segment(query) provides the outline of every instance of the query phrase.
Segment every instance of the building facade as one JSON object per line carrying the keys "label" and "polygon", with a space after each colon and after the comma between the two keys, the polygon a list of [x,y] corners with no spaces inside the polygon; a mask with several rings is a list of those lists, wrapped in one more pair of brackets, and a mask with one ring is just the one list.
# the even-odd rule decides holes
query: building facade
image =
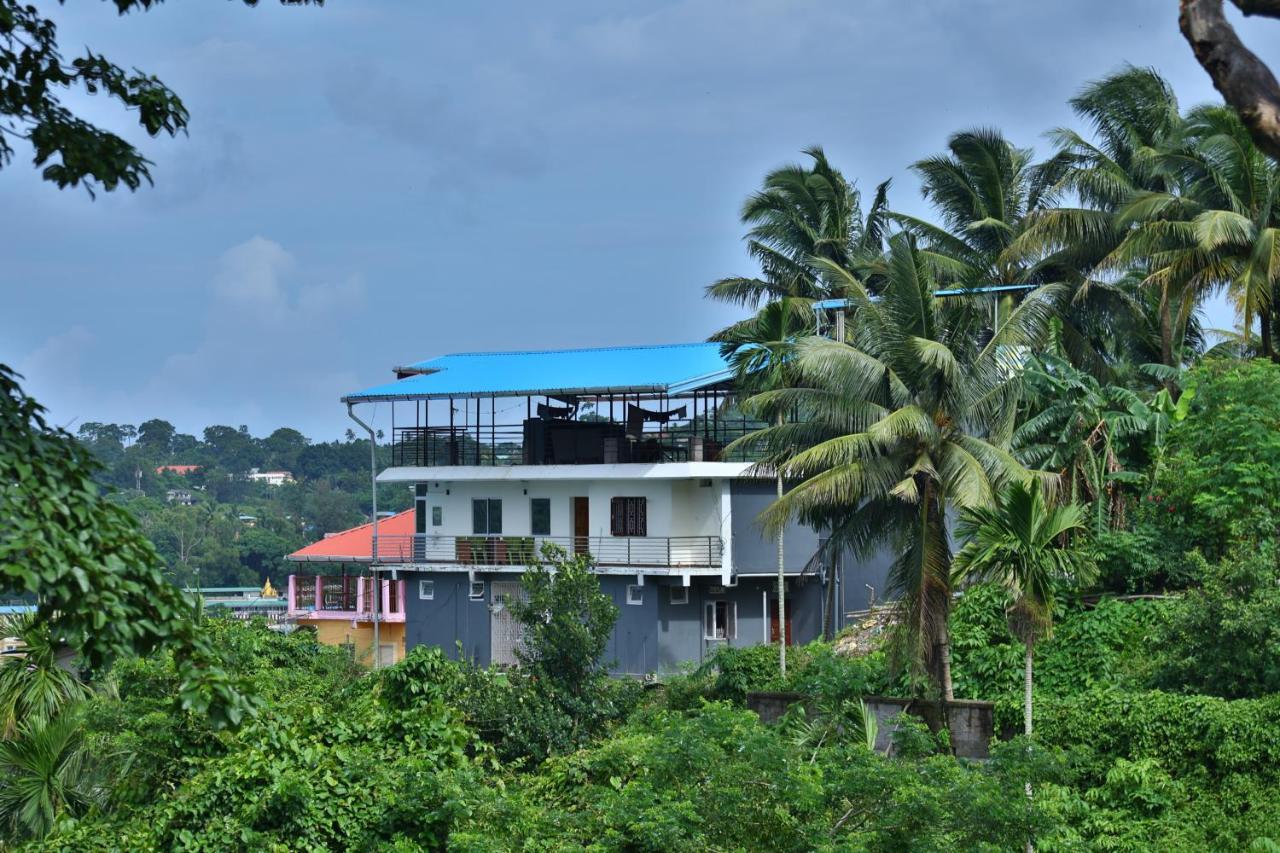
{"label": "building facade", "polygon": [[603,590],[617,603],[620,615],[606,655],[612,671],[636,675],[664,673],[706,660],[720,645],[744,646],[786,638],[800,644],[841,627],[846,612],[863,608],[883,584],[883,564],[858,565],[827,552],[819,532],[795,523],[785,531],[786,613],[778,614],[776,540],[763,534],[757,518],[775,497],[775,483],[753,476],[752,459],[731,442],[760,428],[736,410],[730,371],[715,343],[542,352],[460,354],[396,369],[397,381],[349,395],[344,402],[390,404],[392,465],[378,474],[378,482],[401,485],[413,495],[412,530],[379,532],[375,570],[404,585],[404,648],[429,644],[483,663],[513,664],[521,635],[506,603],[520,592],[519,575],[550,544],[592,557]]}

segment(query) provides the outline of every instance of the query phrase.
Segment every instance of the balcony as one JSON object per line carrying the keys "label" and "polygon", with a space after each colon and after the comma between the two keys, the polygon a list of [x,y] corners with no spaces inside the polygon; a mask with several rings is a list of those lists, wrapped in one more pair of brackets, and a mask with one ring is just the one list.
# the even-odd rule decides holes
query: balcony
{"label": "balcony", "polygon": [[[373,620],[373,579],[369,577],[351,576],[306,576],[290,575],[288,586],[288,616],[296,618]],[[405,582],[382,579],[380,602],[380,622],[404,622],[404,606]]]}
{"label": "balcony", "polygon": [[653,537],[445,536],[418,534],[380,536],[378,542],[378,563],[407,565],[454,566],[465,568],[506,567],[525,567],[542,561],[542,547],[545,542],[556,545],[571,553],[589,554],[599,567],[644,569],[659,568],[690,569],[719,569],[722,562],[722,539],[716,536]]}

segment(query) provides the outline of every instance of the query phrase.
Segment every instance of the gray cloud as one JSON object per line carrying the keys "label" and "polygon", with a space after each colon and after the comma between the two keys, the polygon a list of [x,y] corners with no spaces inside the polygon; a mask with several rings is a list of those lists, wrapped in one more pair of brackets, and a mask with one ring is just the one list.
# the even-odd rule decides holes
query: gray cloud
{"label": "gray cloud", "polygon": [[[641,5],[552,0],[490,4],[331,3],[320,9],[202,3],[119,18],[101,3],[50,7],[65,38],[159,75],[182,94],[193,115],[191,137],[151,140],[110,100],[74,97],[73,105],[135,142],[155,161],[156,189],[89,200],[42,184],[21,160],[0,174],[7,242],[0,278],[0,360],[20,365],[57,420],[168,417],[189,431],[211,422],[246,423],[259,432],[290,423],[317,437],[339,436],[347,424],[337,396],[387,378],[390,365],[457,350],[674,341],[701,338],[737,312],[702,300],[702,286],[718,277],[749,271],[736,210],[764,173],[815,142],[865,188],[893,176],[896,208],[927,215],[907,164],[942,149],[948,132],[979,124],[997,125],[1019,144],[1045,147],[1040,134],[1056,125],[1076,125],[1065,100],[1085,82],[1129,62],[1158,67],[1189,105],[1215,96],[1180,35],[1170,0],[1019,2],[928,0],[669,0]],[[1245,41],[1280,68],[1280,25],[1250,20],[1240,26]]]}

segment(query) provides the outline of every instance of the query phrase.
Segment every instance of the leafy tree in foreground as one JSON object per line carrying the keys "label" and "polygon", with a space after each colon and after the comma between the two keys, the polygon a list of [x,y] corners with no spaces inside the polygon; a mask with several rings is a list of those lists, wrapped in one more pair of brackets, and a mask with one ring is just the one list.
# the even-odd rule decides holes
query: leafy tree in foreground
{"label": "leafy tree in foreground", "polygon": [[[17,0],[0,0],[0,170],[10,163],[15,153],[12,140],[24,140],[32,148],[35,167],[43,167],[42,176],[60,187],[83,185],[92,196],[95,188],[112,191],[122,184],[135,191],[143,181],[151,182],[150,163],[132,144],[76,115],[62,102],[62,92],[79,89],[90,94],[104,93],[120,101],[125,108],[136,112],[140,126],[152,137],[164,133],[173,136],[186,131],[190,115],[177,95],[157,78],[135,69],[127,70],[87,48],[84,55],[69,62],[61,55],[55,23],[44,15],[37,6]],[[111,0],[121,14],[150,8],[163,0]],[[324,0],[280,0],[284,5],[321,4]],[[248,6],[257,6],[258,0],[242,0]]]}
{"label": "leafy tree in foreground", "polygon": [[526,600],[506,602],[524,629],[524,638],[516,653],[521,665],[528,673],[544,680],[564,697],[583,698],[604,672],[604,654],[619,612],[611,598],[600,590],[599,579],[591,570],[589,555],[570,556],[561,549],[548,545],[544,549],[544,558],[554,569],[538,564],[527,569],[521,581]]}
{"label": "leafy tree in foreground", "polygon": [[1261,359],[1244,361],[1208,360],[1188,374],[1187,385],[1197,393],[1186,418],[1170,427],[1166,462],[1153,488],[1166,520],[1161,526],[1175,555],[1196,548],[1212,561],[1227,554],[1234,543],[1274,540],[1280,530],[1280,366]]}
{"label": "leafy tree in foreground", "polygon": [[37,624],[43,624],[83,655],[90,668],[100,668],[116,656],[143,653],[167,643],[180,661],[182,708],[210,715],[217,724],[238,724],[252,707],[219,665],[212,649],[191,618],[193,603],[163,576],[163,563],[126,510],[104,499],[93,479],[95,465],[90,455],[69,434],[46,423],[41,406],[22,392],[12,372],[0,365],[0,583],[8,594],[38,596]]}

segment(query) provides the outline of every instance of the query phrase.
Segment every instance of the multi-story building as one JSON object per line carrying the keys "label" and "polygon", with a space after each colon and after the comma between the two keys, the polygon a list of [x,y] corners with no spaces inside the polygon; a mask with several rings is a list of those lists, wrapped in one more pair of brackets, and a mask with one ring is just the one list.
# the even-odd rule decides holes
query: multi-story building
{"label": "multi-story building", "polygon": [[391,466],[377,474],[378,482],[402,484],[414,494],[414,530],[379,535],[375,568],[407,583],[403,600],[405,648],[428,643],[481,662],[513,663],[520,632],[505,602],[520,593],[519,575],[547,543],[593,557],[602,587],[619,605],[620,615],[607,654],[615,672],[636,674],[663,672],[704,659],[715,647],[776,641],[783,630],[790,642],[804,642],[840,626],[844,612],[864,607],[882,581],[885,567],[821,558],[819,532],[794,523],[785,531],[786,613],[779,619],[776,590],[777,542],[763,533],[757,518],[775,497],[775,481],[751,476],[751,460],[723,452],[730,441],[758,428],[735,408],[731,371],[714,343],[680,345],[448,355],[395,370],[398,380],[345,396],[348,405],[375,403],[391,411]]}

